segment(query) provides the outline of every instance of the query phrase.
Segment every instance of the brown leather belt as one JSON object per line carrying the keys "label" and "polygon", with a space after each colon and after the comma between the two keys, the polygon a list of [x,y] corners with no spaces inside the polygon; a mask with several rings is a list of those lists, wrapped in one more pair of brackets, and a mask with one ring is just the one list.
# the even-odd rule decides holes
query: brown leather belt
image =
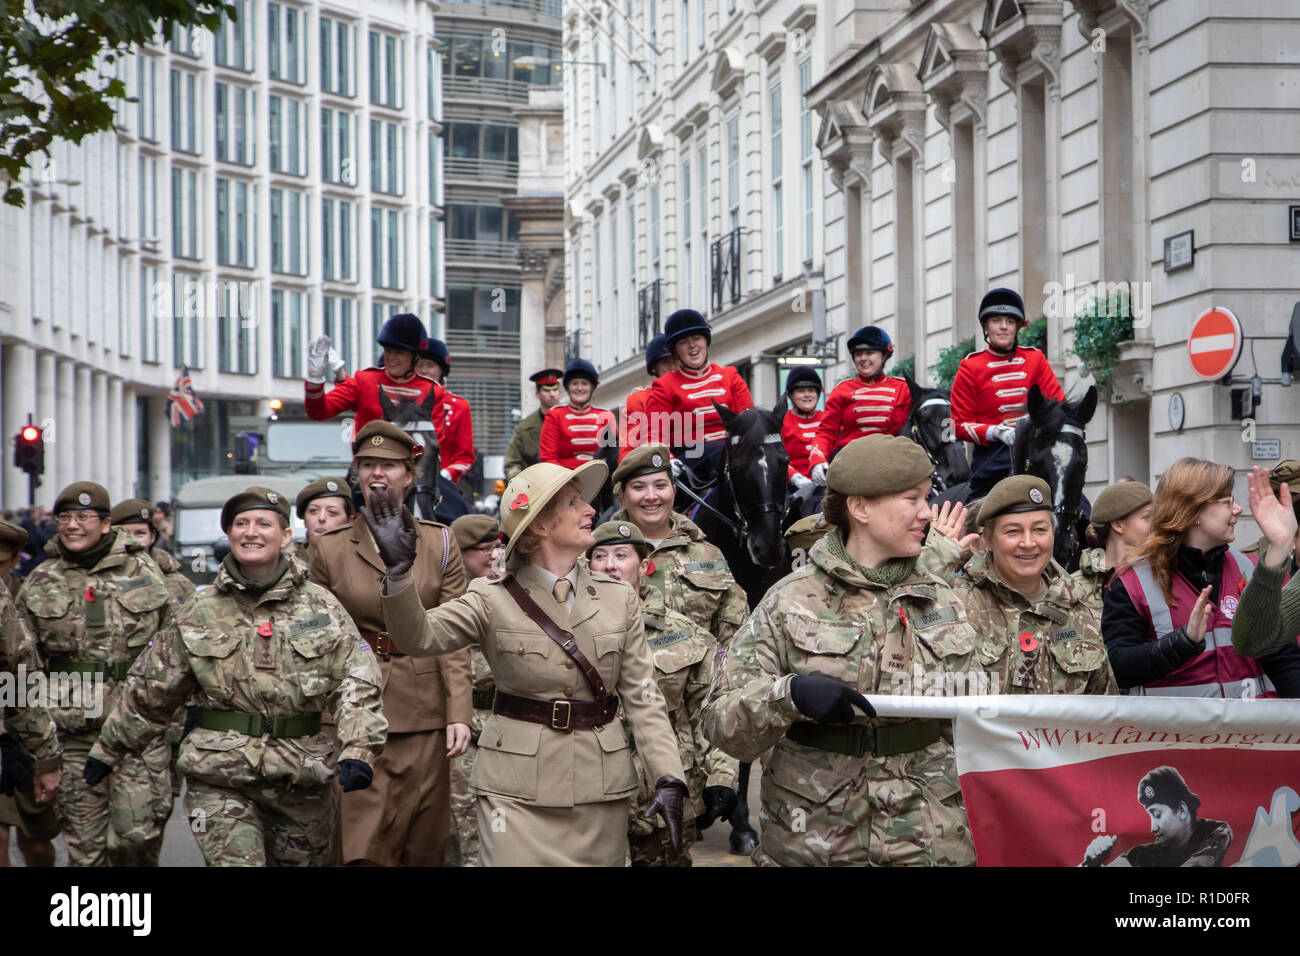
{"label": "brown leather belt", "polygon": [[381,632],[361,630],[360,637],[369,643],[376,654],[385,658],[392,656],[406,656],[394,644],[388,632]]}
{"label": "brown leather belt", "polygon": [[492,713],[510,718],[544,725],[561,732],[598,728],[611,723],[617,718],[618,698],[611,696],[599,701],[585,701],[562,699],[544,701],[521,697],[505,693],[497,689]]}

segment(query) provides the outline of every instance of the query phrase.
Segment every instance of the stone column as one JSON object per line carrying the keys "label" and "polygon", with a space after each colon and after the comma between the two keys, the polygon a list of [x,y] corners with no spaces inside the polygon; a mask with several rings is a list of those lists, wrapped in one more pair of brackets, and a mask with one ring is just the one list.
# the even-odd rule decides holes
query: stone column
{"label": "stone column", "polygon": [[169,419],[165,416],[166,396],[162,394],[149,395],[148,412],[148,439],[149,445],[148,496],[151,501],[171,500],[171,428]]}
{"label": "stone column", "polygon": [[55,397],[57,412],[55,417],[56,439],[58,445],[56,491],[77,480],[75,447],[78,431],[75,420],[76,367],[70,359],[58,359],[57,364],[57,373],[55,381]]}
{"label": "stone column", "polygon": [[114,377],[107,384],[108,403],[107,417],[108,425],[106,432],[108,444],[108,475],[111,482],[108,486],[114,502],[130,497],[133,484],[133,468],[128,467],[124,454],[123,382],[120,378]]}
{"label": "stone column", "polygon": [[[5,343],[0,358],[0,376],[3,380],[3,443],[0,447],[4,452],[3,472],[4,504],[6,508],[26,507],[29,502],[29,487],[27,474],[13,466],[12,441],[32,414],[33,422],[39,425],[32,387],[36,372],[36,358],[34,349],[28,345]],[[37,493],[37,500],[44,500],[46,488],[42,487]]]}

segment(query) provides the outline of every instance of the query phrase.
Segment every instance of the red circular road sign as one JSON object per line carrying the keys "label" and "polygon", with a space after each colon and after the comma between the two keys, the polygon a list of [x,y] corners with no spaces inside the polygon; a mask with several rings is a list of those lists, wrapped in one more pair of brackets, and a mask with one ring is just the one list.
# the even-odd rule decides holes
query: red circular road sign
{"label": "red circular road sign", "polygon": [[1243,341],[1243,331],[1237,318],[1228,308],[1214,307],[1202,313],[1195,321],[1187,341],[1188,358],[1194,373],[1202,380],[1215,381],[1226,375],[1234,366],[1241,352]]}

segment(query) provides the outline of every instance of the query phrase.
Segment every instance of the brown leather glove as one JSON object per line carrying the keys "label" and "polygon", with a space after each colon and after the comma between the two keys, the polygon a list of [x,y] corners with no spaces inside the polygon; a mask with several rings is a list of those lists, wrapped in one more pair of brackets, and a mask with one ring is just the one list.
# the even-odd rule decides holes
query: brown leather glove
{"label": "brown leather glove", "polygon": [[687,795],[687,788],[684,782],[676,778],[664,775],[655,782],[656,789],[652,803],[643,815],[645,819],[650,819],[657,813],[663,818],[667,826],[670,846],[674,857],[681,855],[683,848],[682,825],[683,806]]}
{"label": "brown leather glove", "polygon": [[391,575],[405,574],[411,567],[415,559],[418,533],[413,517],[407,508],[400,504],[396,496],[388,488],[376,488],[371,494],[370,505],[361,507],[361,512],[374,538],[379,555]]}

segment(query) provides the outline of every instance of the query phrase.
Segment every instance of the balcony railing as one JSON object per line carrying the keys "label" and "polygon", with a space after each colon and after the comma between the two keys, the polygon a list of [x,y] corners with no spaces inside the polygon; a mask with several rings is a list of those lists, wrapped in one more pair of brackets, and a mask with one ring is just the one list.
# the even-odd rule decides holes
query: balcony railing
{"label": "balcony railing", "polygon": [[447,239],[446,244],[446,256],[448,260],[457,260],[472,259],[506,263],[513,265],[517,263],[519,243],[514,241],[477,240],[472,239]]}
{"label": "balcony railing", "polygon": [[559,20],[562,14],[562,0],[446,0],[447,5],[440,11],[448,15],[454,15],[458,7],[502,7],[517,11],[529,12]]}
{"label": "balcony railing", "polygon": [[449,176],[460,176],[481,179],[492,179],[512,181],[518,177],[518,161],[513,161],[476,158],[444,157],[444,175]]}
{"label": "balcony railing", "polygon": [[449,351],[454,354],[458,351],[477,353],[491,351],[518,353],[520,338],[520,332],[482,329],[447,329],[445,341]]}
{"label": "balcony railing", "polygon": [[741,296],[740,277],[740,245],[741,229],[737,227],[712,242],[711,248],[712,272],[712,310],[715,315],[720,312],[728,305],[738,304]]}
{"label": "balcony railing", "polygon": [[582,354],[582,330],[578,329],[565,334],[565,359],[566,363],[572,360],[584,357]]}
{"label": "balcony railing", "polygon": [[530,89],[538,85],[529,82],[510,79],[475,76],[461,76],[451,73],[445,73],[443,77],[443,91],[445,99],[457,99],[467,97],[485,97],[523,101],[527,101]]}
{"label": "balcony railing", "polygon": [[648,346],[650,340],[662,331],[660,323],[660,294],[661,280],[656,280],[638,290],[639,340],[639,350],[644,351]]}

